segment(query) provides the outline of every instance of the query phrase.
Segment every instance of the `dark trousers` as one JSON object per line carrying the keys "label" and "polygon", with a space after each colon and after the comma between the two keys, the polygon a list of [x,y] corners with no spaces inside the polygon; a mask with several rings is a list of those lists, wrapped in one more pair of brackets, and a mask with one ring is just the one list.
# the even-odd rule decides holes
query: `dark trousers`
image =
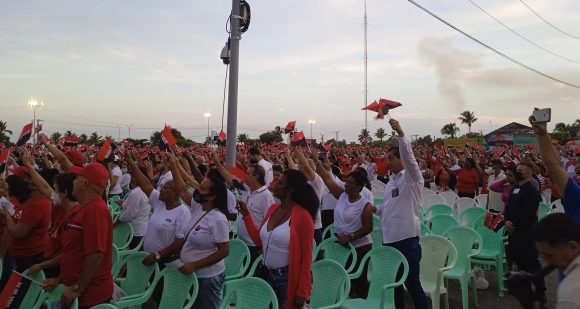
{"label": "dark trousers", "polygon": [[261,252],[261,248],[257,246],[248,246],[248,247],[250,254],[250,268],[251,266],[259,255],[260,257]]}
{"label": "dark trousers", "polygon": [[320,244],[322,241],[322,237],[323,229],[321,228],[319,229],[315,229],[314,232],[314,239],[316,243],[316,245]]}
{"label": "dark trousers", "polygon": [[[350,296],[353,298],[361,298],[366,299],[368,294],[369,284],[367,278],[368,266],[368,262],[364,266],[364,270],[359,278],[351,280],[351,289]],[[356,252],[358,258],[354,269],[357,270],[359,269],[361,260],[372,248],[372,243],[367,245],[361,246],[356,248]]]}
{"label": "dark trousers", "polygon": [[378,175],[377,177],[377,181],[378,180],[386,184],[389,182],[389,178],[388,175],[383,175],[385,176]]}
{"label": "dark trousers", "polygon": [[143,236],[133,236],[131,241],[128,246],[130,250],[131,249],[135,249],[139,244],[140,243]]}
{"label": "dark trousers", "polygon": [[475,199],[475,194],[474,192],[470,193],[463,192],[459,192],[457,193],[459,197],[468,197],[473,199],[474,197]]}
{"label": "dark trousers", "polygon": [[7,251],[2,259],[3,266],[2,267],[3,270],[1,275],[0,282],[0,291],[2,291],[5,285],[9,279],[12,274],[12,270],[15,269],[14,261],[9,251]]}
{"label": "dark trousers", "polygon": [[[518,271],[525,271],[534,274],[541,270],[542,267],[538,259],[538,255],[533,242],[529,236],[529,232],[521,231],[517,234],[508,237],[508,248],[507,248],[511,263],[515,263],[518,267]],[[544,278],[537,278],[532,281],[534,286],[534,299],[539,301],[544,299],[546,288]]]}
{"label": "dark trousers", "polygon": [[330,225],[334,223],[334,210],[330,209],[331,210],[321,210],[321,215],[322,229],[323,231]]}
{"label": "dark trousers", "polygon": [[14,258],[15,268],[16,271],[22,273],[33,265],[41,262],[44,260],[43,255],[42,253],[36,255],[19,258]]}
{"label": "dark trousers", "polygon": [[[409,272],[404,284],[411,296],[415,308],[420,309],[429,308],[427,298],[421,285],[419,277],[420,271],[420,262],[422,254],[421,248],[419,242],[419,237],[412,237],[393,243],[385,244],[383,245],[392,247],[400,251],[405,257],[409,266]],[[404,309],[404,288],[401,286],[395,289],[395,307],[398,309]],[[402,270],[399,270],[398,279],[402,274]]]}

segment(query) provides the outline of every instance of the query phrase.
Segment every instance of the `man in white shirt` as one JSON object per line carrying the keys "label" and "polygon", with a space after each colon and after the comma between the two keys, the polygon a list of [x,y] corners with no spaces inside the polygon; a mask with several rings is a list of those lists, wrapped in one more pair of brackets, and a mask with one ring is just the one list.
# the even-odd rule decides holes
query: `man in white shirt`
{"label": "man in white shirt", "polygon": [[[392,129],[397,132],[398,147],[390,148],[387,153],[387,159],[390,169],[393,175],[385,186],[384,205],[379,208],[380,224],[383,240],[383,245],[390,246],[400,251],[406,257],[409,267],[409,272],[404,284],[411,296],[415,308],[428,308],[427,299],[419,278],[420,270],[421,248],[419,242],[420,229],[419,210],[421,203],[421,193],[424,183],[419,165],[413,154],[411,143],[405,138],[399,122],[390,118],[389,123]],[[401,285],[395,291],[395,305],[397,309],[404,308],[404,290]]]}
{"label": "man in white shirt", "polygon": [[[492,166],[493,170],[488,179],[488,189],[494,183],[501,180],[507,178],[502,168],[502,162],[499,160],[492,160]],[[505,205],[501,199],[501,193],[489,190],[488,195],[488,200],[487,209],[492,210],[500,211],[504,209]]]}
{"label": "man in white shirt", "polygon": [[537,223],[532,231],[531,236],[539,253],[547,264],[556,267],[565,277],[558,287],[556,309],[580,309],[580,225],[571,217],[562,213],[555,213],[547,216]]}
{"label": "man in white shirt", "polygon": [[253,164],[257,164],[263,168],[265,172],[265,184],[268,188],[273,180],[273,169],[272,164],[264,159],[261,154],[260,150],[256,147],[253,147],[249,149],[248,153],[248,157],[251,163]]}
{"label": "man in white shirt", "polygon": [[133,237],[128,247],[132,249],[138,245],[146,232],[151,212],[151,207],[149,203],[149,199],[145,193],[141,189],[133,183],[131,183],[132,190],[129,193],[123,202],[121,213],[118,220],[121,222],[129,222],[133,230]]}
{"label": "man in white shirt", "polygon": [[109,178],[110,184],[110,189],[108,193],[108,197],[118,196],[122,196],[123,191],[121,187],[121,182],[122,172],[119,166],[119,157],[115,154],[113,162],[108,162],[107,167],[109,170],[110,180]]}

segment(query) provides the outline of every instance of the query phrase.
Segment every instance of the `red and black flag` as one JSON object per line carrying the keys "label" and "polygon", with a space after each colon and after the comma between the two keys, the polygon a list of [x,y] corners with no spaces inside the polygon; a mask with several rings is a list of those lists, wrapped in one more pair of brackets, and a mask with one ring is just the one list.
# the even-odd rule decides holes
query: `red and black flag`
{"label": "red and black flag", "polygon": [[286,126],[284,130],[284,133],[287,134],[293,131],[294,131],[296,123],[296,121],[290,121]]}
{"label": "red and black flag", "polygon": [[97,155],[97,160],[101,162],[112,161],[114,158],[114,150],[116,149],[116,145],[115,145],[110,137],[106,137],[106,138],[102,146]]}
{"label": "red and black flag", "polygon": [[291,145],[296,146],[306,146],[306,140],[303,131],[298,131],[293,134],[291,140]]}
{"label": "red and black flag", "polygon": [[387,115],[390,109],[393,109],[402,105],[401,103],[381,98],[380,97],[379,101],[375,101],[363,108],[362,110],[369,110],[374,111],[378,113],[377,119],[384,119],[384,116]]}
{"label": "red and black flag", "polygon": [[163,130],[161,134],[161,138],[158,146],[161,151],[165,151],[169,148],[173,147],[177,143],[176,139],[173,134],[170,127],[166,125]]}
{"label": "red and black flag", "polygon": [[32,129],[33,125],[34,124],[30,123],[24,126],[18,140],[16,144],[16,146],[21,146],[25,144],[30,138],[32,134]]}
{"label": "red and black flag", "polygon": [[4,173],[5,170],[7,165],[10,153],[10,151],[9,149],[5,149],[1,151],[0,152],[0,173]]}
{"label": "red and black flag", "polygon": [[63,142],[64,140],[64,146],[73,147],[77,146],[80,142],[80,138],[74,135],[70,136],[68,136],[64,137]]}
{"label": "red and black flag", "polygon": [[42,124],[38,123],[40,124],[37,124],[36,128],[35,126],[34,134],[37,134],[42,131]]}
{"label": "red and black flag", "polygon": [[15,271],[14,270],[8,281],[4,287],[0,296],[0,308],[20,308],[22,303],[26,297],[29,289],[34,288],[40,288],[40,283],[32,280],[30,278]]}
{"label": "red and black flag", "polygon": [[221,130],[218,136],[217,145],[221,146],[225,146],[226,144],[227,137],[226,133],[222,130]]}

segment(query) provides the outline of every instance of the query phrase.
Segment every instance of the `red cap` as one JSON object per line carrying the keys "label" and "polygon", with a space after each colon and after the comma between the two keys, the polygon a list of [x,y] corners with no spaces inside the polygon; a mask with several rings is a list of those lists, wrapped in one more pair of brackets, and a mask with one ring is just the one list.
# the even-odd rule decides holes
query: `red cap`
{"label": "red cap", "polygon": [[22,178],[26,175],[28,175],[28,171],[27,167],[23,166],[20,166],[14,169],[9,169],[10,172],[15,175],[21,178]]}
{"label": "red cap", "polygon": [[66,157],[70,160],[73,165],[77,166],[82,167],[86,161],[86,159],[84,155],[80,152],[76,150],[70,150],[65,153]]}
{"label": "red cap", "polygon": [[83,167],[74,166],[69,168],[69,172],[85,177],[90,183],[102,189],[106,188],[109,178],[109,174],[106,168],[101,164],[94,162],[92,162]]}

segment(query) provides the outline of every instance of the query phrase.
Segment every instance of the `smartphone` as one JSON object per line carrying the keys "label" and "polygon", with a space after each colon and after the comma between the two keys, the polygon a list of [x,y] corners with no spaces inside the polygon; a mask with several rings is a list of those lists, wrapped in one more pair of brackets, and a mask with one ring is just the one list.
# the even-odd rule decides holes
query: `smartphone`
{"label": "smartphone", "polygon": [[551,108],[547,108],[541,109],[535,108],[532,115],[534,119],[533,119],[532,123],[546,123],[551,121]]}

